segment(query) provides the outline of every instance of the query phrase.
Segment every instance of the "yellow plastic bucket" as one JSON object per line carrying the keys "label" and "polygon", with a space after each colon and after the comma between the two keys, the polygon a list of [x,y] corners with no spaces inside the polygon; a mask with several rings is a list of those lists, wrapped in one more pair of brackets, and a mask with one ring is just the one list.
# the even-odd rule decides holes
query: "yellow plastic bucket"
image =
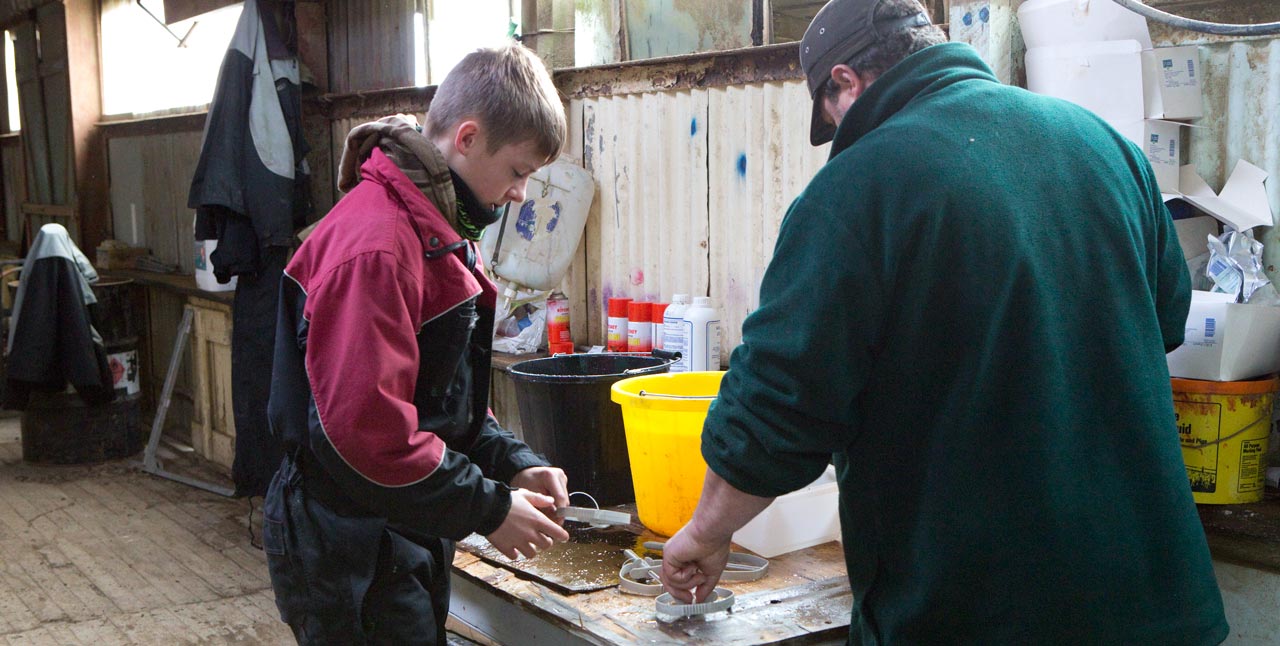
{"label": "yellow plastic bucket", "polygon": [[1172,378],[1172,385],[1177,425],[1184,461],[1196,504],[1225,504],[1255,502],[1263,498],[1268,442],[1274,397],[1280,386],[1280,378],[1269,377],[1250,381],[1219,382]]}
{"label": "yellow plastic bucket", "polygon": [[717,394],[724,372],[691,372],[634,377],[613,383],[611,397],[621,408],[639,519],[648,529],[670,537],[690,520],[700,497],[707,467],[701,455],[700,436],[708,408]]}

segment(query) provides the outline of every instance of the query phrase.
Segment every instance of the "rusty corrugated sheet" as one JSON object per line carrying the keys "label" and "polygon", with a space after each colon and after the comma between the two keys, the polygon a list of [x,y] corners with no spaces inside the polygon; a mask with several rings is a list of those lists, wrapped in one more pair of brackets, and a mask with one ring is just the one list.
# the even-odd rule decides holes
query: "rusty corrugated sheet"
{"label": "rusty corrugated sheet", "polygon": [[709,170],[711,294],[722,314],[724,366],[731,351],[741,340],[741,325],[747,315],[758,306],[759,285],[772,254],[778,231],[788,206],[825,162],[830,145],[816,148],[808,143],[808,126],[812,104],[803,81],[712,88],[709,103]]}
{"label": "rusty corrugated sheet", "polygon": [[604,307],[609,297],[629,297],[636,300],[669,299],[674,292],[706,294],[709,287],[708,195],[707,182],[707,94],[703,91],[681,91],[596,98],[583,101],[583,158],[585,167],[597,178],[598,190],[586,231],[588,326],[591,342],[601,344],[604,337]]}
{"label": "rusty corrugated sheet", "polygon": [[[1270,175],[1267,187],[1273,214],[1280,213],[1280,40],[1256,41],[1209,44],[1201,47],[1205,103],[1205,117],[1196,123],[1202,128],[1193,128],[1190,140],[1190,160],[1212,187],[1220,189],[1238,160],[1243,159],[1260,167]],[[1267,270],[1273,281],[1280,278],[1275,267],[1280,264],[1280,229],[1271,226],[1259,238],[1264,242]]]}
{"label": "rusty corrugated sheet", "polygon": [[711,88],[593,98],[572,102],[571,113],[581,105],[584,164],[600,185],[586,233],[587,318],[591,343],[603,343],[605,302],[612,296],[668,302],[675,292],[712,296],[722,313],[725,359],[740,339],[741,321],[757,306],[759,282],[771,256],[780,223],[788,205],[825,161],[827,149],[808,145],[808,119],[811,107],[803,82],[789,81],[722,86]]}

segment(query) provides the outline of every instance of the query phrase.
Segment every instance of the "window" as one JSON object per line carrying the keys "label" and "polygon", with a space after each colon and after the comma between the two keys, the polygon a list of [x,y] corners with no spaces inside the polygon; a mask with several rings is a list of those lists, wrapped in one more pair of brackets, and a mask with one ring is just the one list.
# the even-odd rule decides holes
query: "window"
{"label": "window", "polygon": [[165,26],[163,4],[160,0],[102,0],[101,24],[103,113],[109,116],[133,116],[204,108],[212,99],[220,67],[240,16],[242,4],[238,4]]}
{"label": "window", "polygon": [[[440,83],[454,66],[465,56],[478,48],[500,46],[509,42],[512,26],[511,3],[507,0],[472,0],[468,2],[441,0],[429,0],[427,4],[427,58],[428,70],[426,75],[420,67],[417,76],[420,85]],[[415,18],[415,37],[418,22]]]}
{"label": "window", "polygon": [[[776,43],[799,41],[818,10],[824,6],[827,0],[774,0],[771,4],[770,24],[771,42]],[[943,24],[949,22],[949,11],[952,0],[920,0],[935,24]]]}
{"label": "window", "polygon": [[20,121],[20,112],[14,42],[13,34],[5,30],[3,34],[4,44],[4,58],[6,69],[6,96],[8,115],[7,133],[19,132],[21,128]]}

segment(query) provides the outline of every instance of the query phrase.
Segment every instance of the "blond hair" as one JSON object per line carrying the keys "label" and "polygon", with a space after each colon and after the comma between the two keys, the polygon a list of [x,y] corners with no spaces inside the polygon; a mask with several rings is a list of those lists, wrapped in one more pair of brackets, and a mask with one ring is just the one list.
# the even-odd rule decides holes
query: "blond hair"
{"label": "blond hair", "polygon": [[485,128],[489,152],[493,153],[504,146],[534,141],[538,151],[550,161],[558,156],[566,140],[567,128],[562,101],[543,62],[521,44],[514,43],[503,47],[479,49],[466,56],[440,83],[427,113],[428,133],[432,139],[448,135],[449,131],[465,120],[474,119]]}

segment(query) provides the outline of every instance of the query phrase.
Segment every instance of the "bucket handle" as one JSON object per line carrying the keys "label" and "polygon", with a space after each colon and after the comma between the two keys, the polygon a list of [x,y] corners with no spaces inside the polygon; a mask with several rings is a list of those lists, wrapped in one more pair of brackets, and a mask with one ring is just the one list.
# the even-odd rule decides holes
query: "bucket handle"
{"label": "bucket handle", "polygon": [[644,390],[640,390],[637,396],[644,397],[652,397],[668,399],[689,400],[713,400],[717,397],[715,395],[707,396],[694,396],[672,395],[667,394],[651,393]]}
{"label": "bucket handle", "polygon": [[1197,446],[1186,448],[1201,449],[1217,445],[1232,439],[1244,433],[1244,432],[1257,425],[1265,419],[1270,422],[1269,416],[1260,416],[1245,426],[1225,437],[1220,437],[1219,439]]}

